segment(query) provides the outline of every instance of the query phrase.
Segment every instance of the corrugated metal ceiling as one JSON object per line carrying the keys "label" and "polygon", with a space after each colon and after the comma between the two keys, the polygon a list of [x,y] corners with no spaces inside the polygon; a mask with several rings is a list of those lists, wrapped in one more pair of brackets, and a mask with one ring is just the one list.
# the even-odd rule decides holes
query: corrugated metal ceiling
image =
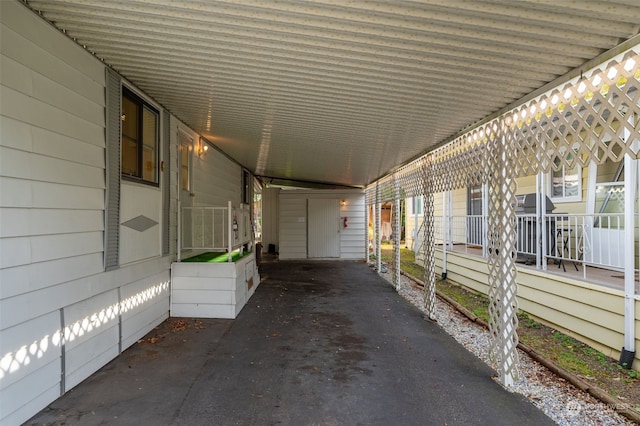
{"label": "corrugated metal ceiling", "polygon": [[599,1],[579,0],[481,1],[459,0],[389,1],[332,0],[316,1],[284,0],[204,1],[116,0],[27,1],[30,6],[115,69],[244,166],[261,176],[356,186],[366,185],[399,165],[435,147],[466,128],[639,33],[640,5],[637,0]]}

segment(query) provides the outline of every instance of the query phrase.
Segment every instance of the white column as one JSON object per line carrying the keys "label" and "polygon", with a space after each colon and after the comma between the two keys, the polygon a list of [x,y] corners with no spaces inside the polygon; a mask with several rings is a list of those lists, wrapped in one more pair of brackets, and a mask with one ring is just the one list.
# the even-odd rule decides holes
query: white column
{"label": "white column", "polygon": [[624,219],[625,223],[624,260],[624,286],[625,292],[624,325],[624,345],[622,358],[628,355],[623,352],[635,353],[635,270],[634,266],[635,262],[635,200],[637,185],[638,174],[637,169],[637,161],[632,159],[627,153],[624,158],[624,177],[625,191],[624,198],[625,208]]}
{"label": "white column", "polygon": [[381,204],[379,195],[379,188],[377,185],[376,190],[376,219],[375,226],[376,230],[375,234],[376,242],[376,268],[379,273],[381,270]]}
{"label": "white column", "polygon": [[393,232],[394,236],[393,241],[394,267],[393,282],[397,290],[400,285],[400,274],[401,270],[400,259],[400,235],[401,231],[400,192],[399,186],[395,177],[394,178],[394,192],[393,225]]}
{"label": "white column", "polygon": [[414,255],[418,254],[420,248],[418,242],[418,238],[419,226],[418,221],[417,206],[416,202],[419,195],[413,197],[412,201],[414,221],[413,238],[413,247]]}
{"label": "white column", "polygon": [[365,210],[364,214],[365,232],[365,256],[366,262],[368,265],[370,260],[369,247],[369,213],[370,205],[365,202],[364,208]]}
{"label": "white column", "polygon": [[448,197],[449,191],[443,191],[442,198],[442,262],[442,278],[446,280],[447,270],[447,255],[448,233],[448,212],[447,214]]}

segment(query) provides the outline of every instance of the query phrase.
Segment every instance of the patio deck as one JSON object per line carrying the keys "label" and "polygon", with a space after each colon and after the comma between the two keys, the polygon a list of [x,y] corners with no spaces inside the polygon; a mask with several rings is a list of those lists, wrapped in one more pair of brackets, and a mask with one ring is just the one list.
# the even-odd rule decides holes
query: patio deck
{"label": "patio deck", "polygon": [[[624,272],[587,265],[582,263],[565,260],[561,263],[554,259],[547,259],[547,273],[564,276],[615,289],[624,290]],[[482,257],[482,248],[477,246],[458,244],[453,245],[453,252],[459,253],[463,253],[479,257]],[[536,270],[536,265],[523,262],[518,262],[518,267],[532,269]],[[635,282],[639,282],[638,272],[636,272]],[[436,249],[441,250],[441,244]]]}

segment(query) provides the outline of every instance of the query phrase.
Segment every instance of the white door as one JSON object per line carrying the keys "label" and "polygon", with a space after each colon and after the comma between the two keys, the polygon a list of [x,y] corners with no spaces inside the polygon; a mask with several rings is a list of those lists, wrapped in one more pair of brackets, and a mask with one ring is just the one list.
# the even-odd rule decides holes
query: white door
{"label": "white door", "polygon": [[340,254],[339,246],[340,238],[340,233],[339,200],[335,199],[308,199],[308,258],[337,258]]}

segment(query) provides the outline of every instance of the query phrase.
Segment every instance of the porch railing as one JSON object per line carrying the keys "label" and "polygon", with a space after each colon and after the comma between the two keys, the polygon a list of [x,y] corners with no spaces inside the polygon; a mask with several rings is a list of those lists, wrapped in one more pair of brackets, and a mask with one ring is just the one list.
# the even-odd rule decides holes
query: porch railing
{"label": "porch railing", "polygon": [[228,262],[232,261],[232,252],[239,248],[242,252],[243,247],[252,241],[250,214],[249,206],[233,207],[229,200],[227,207],[208,206],[186,207],[179,206],[178,231],[179,241],[177,251],[177,259],[181,261],[182,251],[189,250],[195,250],[200,252],[211,251],[228,251]]}
{"label": "porch railing", "polygon": [[[546,214],[539,218],[535,215],[517,215],[516,242],[519,262],[533,264],[545,269],[545,264],[552,262],[560,267],[578,270],[580,266],[585,265],[617,270],[623,270],[624,214]],[[434,216],[434,233],[436,244],[441,246],[445,241],[447,250],[459,251],[479,255],[486,253],[486,217],[480,215],[449,216]],[[416,247],[422,248],[422,229],[417,234]]]}

